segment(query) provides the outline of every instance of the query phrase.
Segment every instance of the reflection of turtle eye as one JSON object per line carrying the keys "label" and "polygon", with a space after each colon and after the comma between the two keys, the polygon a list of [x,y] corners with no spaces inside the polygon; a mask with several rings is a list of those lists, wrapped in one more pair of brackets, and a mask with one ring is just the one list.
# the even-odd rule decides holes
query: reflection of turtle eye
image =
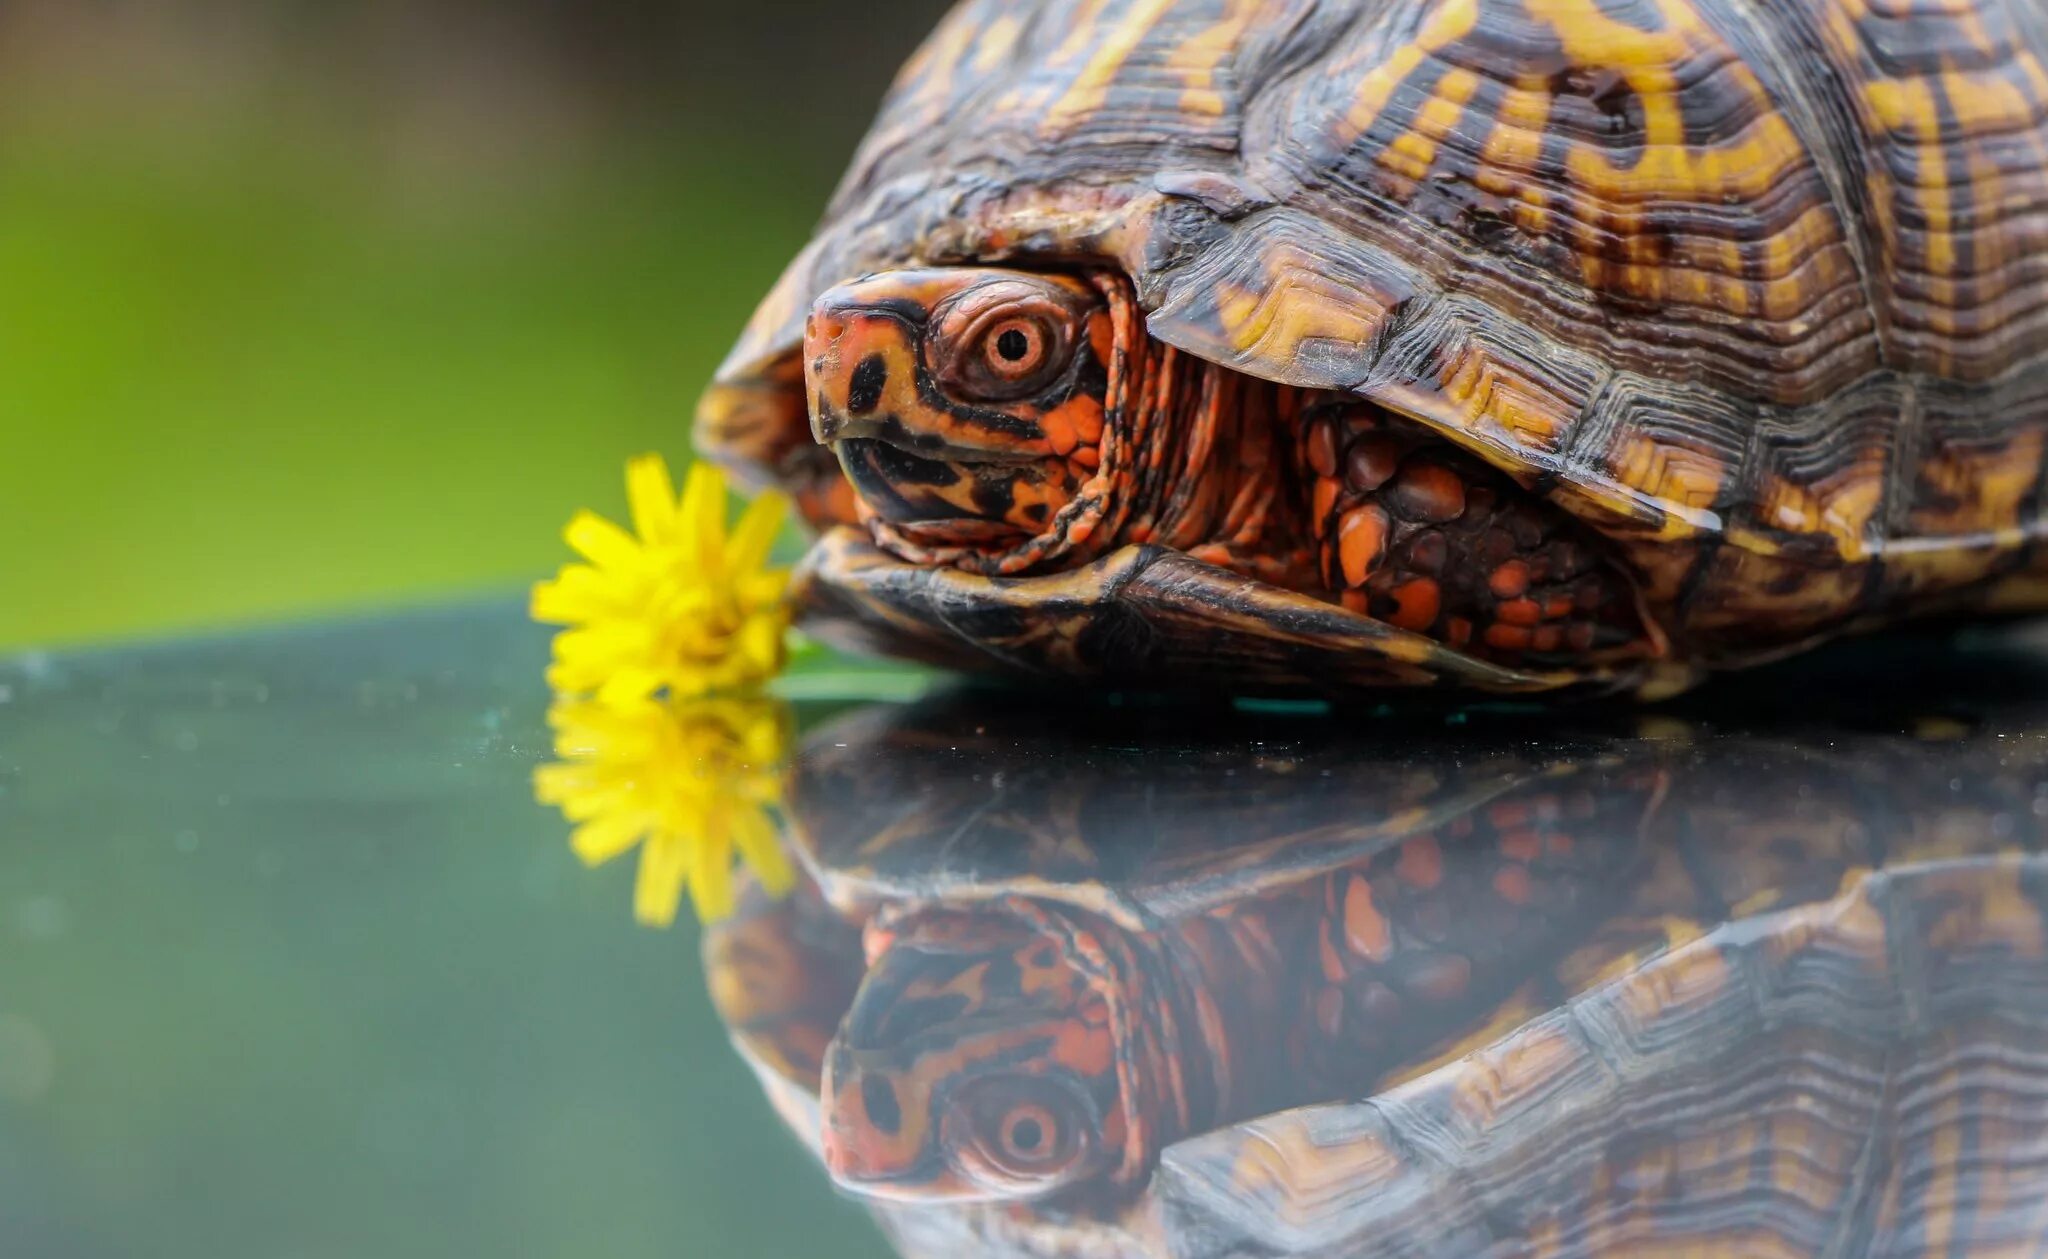
{"label": "reflection of turtle eye", "polygon": [[1009,1075],[985,1078],[968,1083],[956,1097],[943,1127],[957,1166],[974,1181],[1002,1192],[1035,1191],[1082,1173],[1097,1142],[1086,1103],[1071,1087],[1044,1078]]}
{"label": "reflection of turtle eye", "polygon": [[1057,1121],[1046,1107],[1030,1103],[1015,1106],[1004,1118],[1000,1136],[1004,1153],[1021,1163],[1030,1164],[1045,1159],[1056,1147]]}

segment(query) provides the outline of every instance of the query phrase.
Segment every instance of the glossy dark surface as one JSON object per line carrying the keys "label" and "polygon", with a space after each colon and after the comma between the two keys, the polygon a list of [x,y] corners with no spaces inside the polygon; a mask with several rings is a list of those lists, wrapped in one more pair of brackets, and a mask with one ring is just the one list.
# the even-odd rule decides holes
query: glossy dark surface
{"label": "glossy dark surface", "polygon": [[[566,851],[562,819],[531,802],[530,768],[545,757],[544,635],[498,607],[0,662],[0,1230],[8,1252],[32,1255],[885,1255],[889,1246],[803,1147],[819,1135],[814,1072],[860,977],[858,926],[875,907],[1025,893],[1146,929],[1256,910],[1278,937],[1314,941],[1361,876],[1387,925],[1339,948],[1341,1009],[1310,1007],[1351,1040],[1317,1040],[1276,1013],[1271,1037],[1316,1070],[1244,1075],[1239,1104],[1161,1142],[1156,1173],[1003,1207],[895,1202],[878,1213],[901,1250],[922,1254],[1344,1253],[1366,1234],[1389,1253],[1612,1253],[1630,1219],[1659,1221],[1667,1241],[1759,1253],[1759,1219],[1785,1253],[1915,1253],[1994,1238],[2023,1254],[2048,1159],[2048,980],[2041,971],[2037,858],[2048,816],[2048,640],[2026,628],[1858,643],[1655,710],[1200,711],[951,692],[912,706],[803,703],[789,810],[813,889],[775,907],[754,901],[713,937],[804,919],[829,959],[805,1009],[743,1029],[739,1056],[707,995],[694,930],[635,927],[626,864],[586,873]],[[1574,1109],[1562,1084],[1478,1107],[1460,1062],[1517,1044],[1490,1079],[1525,1080],[1529,1061],[1571,1061],[1559,1004],[1662,965],[1704,937],[1772,1000],[1666,1002],[1687,1018],[1592,1036],[1611,1064],[1624,1043],[1654,1067]],[[1858,951],[1775,948],[1816,904],[1847,922],[1867,902],[1884,918],[1883,968]],[[1290,1008],[1329,982],[1321,964],[1268,970],[1262,998]],[[1463,990],[1388,970],[1423,952],[1467,959]],[[1403,880],[1399,849],[1427,832],[1440,848],[1436,879]],[[1655,1138],[1670,1113],[1696,1115],[1711,1152]],[[1247,1147],[1287,1155],[1247,1179]],[[1778,1113],[1806,1125],[1713,1126]],[[1886,1167],[1911,1191],[1885,1211]],[[1210,996],[1226,1006],[1248,997],[1219,978]]]}
{"label": "glossy dark surface", "polygon": [[2020,635],[1958,647],[1935,637],[1874,643],[1660,708],[1284,710],[964,692],[854,713],[813,730],[790,775],[791,840],[813,886],[713,931],[709,967],[745,995],[722,1007],[788,1121],[912,1253],[1097,1254],[1624,1254],[1657,1244],[1702,1253],[1998,1253],[2048,1240],[2048,757],[2040,664]]}
{"label": "glossy dark surface", "polygon": [[884,1256],[889,1250],[858,1211],[838,1202],[797,1145],[770,1118],[707,1004],[689,917],[667,932],[636,926],[631,915],[632,859],[589,873],[568,853],[562,817],[533,803],[530,773],[548,754],[542,674],[548,638],[509,601],[444,612],[0,661],[0,1254],[73,1259],[407,1256]]}

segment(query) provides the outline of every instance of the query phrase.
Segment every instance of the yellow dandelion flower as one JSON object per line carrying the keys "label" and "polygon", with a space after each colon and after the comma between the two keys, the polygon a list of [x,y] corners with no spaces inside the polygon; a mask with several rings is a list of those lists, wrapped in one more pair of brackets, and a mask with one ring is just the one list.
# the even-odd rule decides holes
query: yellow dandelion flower
{"label": "yellow dandelion flower", "polygon": [[673,921],[685,886],[701,921],[712,922],[731,914],[735,897],[732,874],[735,859],[745,862],[768,893],[779,896],[793,884],[793,871],[777,839],[771,810],[780,806],[781,764],[789,738],[787,713],[781,702],[758,695],[634,700],[612,705],[577,698],[558,701],[549,716],[560,761],[539,766],[533,783],[538,801],[558,807],[573,824],[571,848],[587,865],[596,866],[640,846],[633,908],[638,921],[664,927]]}
{"label": "yellow dandelion flower", "polygon": [[590,512],[579,512],[565,529],[564,538],[588,563],[571,563],[532,591],[532,614],[537,620],[568,626],[556,638],[548,682],[560,694],[593,694],[608,704],[628,703],[662,691],[678,697],[756,686],[783,667],[788,614],[784,599],[788,572],[767,567],[769,552],[787,511],[783,497],[770,491],[756,498],[728,533],[726,480],[716,468],[703,462],[691,464],[679,499],[661,456],[644,454],[628,462],[627,485],[634,533]]}

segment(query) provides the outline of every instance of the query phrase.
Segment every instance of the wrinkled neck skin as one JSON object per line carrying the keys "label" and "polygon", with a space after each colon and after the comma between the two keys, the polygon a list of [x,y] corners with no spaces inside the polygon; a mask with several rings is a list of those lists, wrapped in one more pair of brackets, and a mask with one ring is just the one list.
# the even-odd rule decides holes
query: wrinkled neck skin
{"label": "wrinkled neck skin", "polygon": [[1188,1136],[1301,1103],[1314,1092],[1291,1063],[1288,1030],[1296,1020],[1292,1003],[1300,997],[1296,985],[1278,980],[1287,973],[1286,954],[1296,952],[1263,928],[1258,916],[1202,914],[1175,924],[1159,943],[1179,973],[1196,1035],[1203,1076],[1214,1081],[1213,1098],[1201,1125],[1177,1136]]}
{"label": "wrinkled neck skin", "polygon": [[1303,393],[1214,365],[1150,338],[1127,279],[1111,272],[1089,276],[1109,308],[1114,329],[1100,467],[1044,532],[1015,548],[1000,551],[923,545],[865,510],[862,517],[879,546],[912,563],[944,565],[990,575],[1072,569],[1128,545],[1157,544],[1289,589],[1316,590],[1321,584],[1293,442]]}
{"label": "wrinkled neck skin", "polygon": [[1188,1137],[1323,1097],[1328,1090],[1296,1061],[1291,1029],[1298,1021],[1299,986],[1277,980],[1310,945],[1307,935],[1288,939],[1287,925],[1311,922],[1314,917],[1289,897],[1291,913],[1197,915],[1150,932],[1125,934],[1121,951],[1134,971],[1141,967],[1146,983],[1123,982],[1133,1034],[1128,1056],[1135,1069],[1137,1108],[1153,1117],[1144,1139],[1134,1144],[1118,1179],[1120,1189],[1135,1191],[1147,1183],[1164,1148]]}
{"label": "wrinkled neck skin", "polygon": [[1123,1197],[1147,1184],[1164,1147],[1227,1121],[1230,1071],[1227,1042],[1206,995],[1207,977],[1172,933],[1132,932],[1048,906],[1043,908],[1047,932],[1061,934],[1066,948],[1087,967],[1101,969],[1111,994],[1110,1017],[1117,1049],[1116,1088],[1120,1102],[1105,1134],[1121,1150],[1106,1185],[1077,1186],[1076,1198]]}

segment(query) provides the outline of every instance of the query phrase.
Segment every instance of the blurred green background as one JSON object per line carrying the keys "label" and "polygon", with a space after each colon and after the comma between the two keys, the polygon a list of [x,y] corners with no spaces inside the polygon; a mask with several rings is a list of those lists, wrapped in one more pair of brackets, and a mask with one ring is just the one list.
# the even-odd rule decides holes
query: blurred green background
{"label": "blurred green background", "polygon": [[757,300],[803,240],[893,71],[945,7],[936,0],[751,0],[743,5],[634,0],[4,0],[0,12],[0,523],[7,538],[0,646],[91,640],[434,598],[531,581],[566,558],[556,530],[577,505],[618,511],[622,460],[640,449],[683,458],[694,397]]}

